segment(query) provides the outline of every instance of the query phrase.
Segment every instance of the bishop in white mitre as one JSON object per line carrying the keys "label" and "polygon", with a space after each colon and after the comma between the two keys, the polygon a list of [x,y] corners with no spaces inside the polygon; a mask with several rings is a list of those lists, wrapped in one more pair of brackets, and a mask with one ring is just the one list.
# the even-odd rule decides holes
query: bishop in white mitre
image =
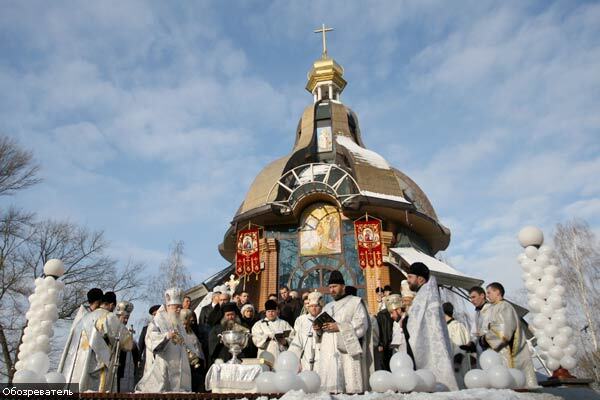
{"label": "bishop in white mitre", "polygon": [[277,303],[273,300],[268,300],[265,304],[265,318],[256,322],[251,329],[252,337],[253,342],[258,349],[258,358],[266,358],[264,353],[269,353],[266,357],[275,361],[281,352],[288,350],[289,346],[293,339],[295,334],[294,330],[288,322],[278,317],[279,313]]}
{"label": "bishop in white mitre", "polygon": [[178,288],[170,288],[165,293],[165,305],[161,306],[148,326],[145,340],[147,356],[153,360],[147,360],[143,376],[136,386],[136,392],[191,392],[191,373],[187,349],[192,347],[186,341],[185,331],[179,317],[184,293]]}
{"label": "bishop in white mitre", "polygon": [[534,388],[538,386],[530,351],[527,343],[524,329],[516,312],[513,306],[504,299],[504,288],[500,283],[494,282],[486,286],[487,296],[491,304],[487,318],[487,322],[488,326],[482,339],[486,345],[490,347],[501,355],[506,367],[519,369],[524,373],[526,380],[526,386],[529,388]]}
{"label": "bishop in white mitre", "polygon": [[417,292],[408,313],[403,322],[406,326],[404,332],[407,337],[408,353],[413,358],[416,369],[429,369],[435,376],[437,381],[452,391],[459,390],[454,374],[448,332],[442,313],[441,302],[435,277],[430,277],[429,267],[420,262],[411,264],[407,277],[408,282],[411,290]]}
{"label": "bishop in white mitre", "polygon": [[314,326],[321,338],[320,350],[320,360],[318,372],[321,378],[321,390],[329,392],[360,393],[368,389],[368,378],[373,369],[373,360],[370,321],[366,307],[360,297],[345,294],[345,284],[342,274],[338,271],[331,271],[328,283],[329,291],[335,301],[325,305],[323,310],[336,321],[327,323],[320,326]]}
{"label": "bishop in white mitre", "polygon": [[116,305],[116,295],[112,292],[103,293],[100,307],[82,316],[75,333],[74,342],[78,344],[77,354],[67,377],[71,383],[79,383],[79,391],[116,391],[116,377],[109,377],[111,360],[111,355],[118,341],[121,350],[130,351],[133,345],[133,339],[131,334],[122,324],[113,312]]}
{"label": "bishop in white mitre", "polygon": [[299,357],[302,371],[315,371],[319,369],[319,362],[320,344],[317,338],[317,333],[314,329],[313,325],[315,320],[321,313],[324,305],[324,301],[322,293],[318,292],[313,292],[308,295],[307,314],[304,314],[297,318],[294,325],[295,336],[291,343],[289,350],[293,352]]}

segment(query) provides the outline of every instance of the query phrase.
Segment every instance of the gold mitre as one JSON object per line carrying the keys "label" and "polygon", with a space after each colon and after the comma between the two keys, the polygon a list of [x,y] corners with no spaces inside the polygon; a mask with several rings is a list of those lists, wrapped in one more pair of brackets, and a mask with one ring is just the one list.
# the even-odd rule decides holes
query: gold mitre
{"label": "gold mitre", "polygon": [[414,298],[416,294],[415,292],[411,291],[407,280],[403,280],[401,283],[401,293],[403,298],[407,297]]}
{"label": "gold mitre", "polygon": [[126,301],[122,301],[117,304],[115,308],[115,312],[117,316],[124,315],[129,316],[133,310],[134,309],[134,305],[130,302]]}
{"label": "gold mitre", "polygon": [[396,294],[392,294],[385,297],[384,300],[387,309],[390,313],[394,310],[398,309],[402,307],[402,298],[400,295]]}
{"label": "gold mitre", "polygon": [[183,296],[183,291],[179,288],[176,287],[168,289],[165,292],[165,297],[166,305],[180,305],[182,304]]}

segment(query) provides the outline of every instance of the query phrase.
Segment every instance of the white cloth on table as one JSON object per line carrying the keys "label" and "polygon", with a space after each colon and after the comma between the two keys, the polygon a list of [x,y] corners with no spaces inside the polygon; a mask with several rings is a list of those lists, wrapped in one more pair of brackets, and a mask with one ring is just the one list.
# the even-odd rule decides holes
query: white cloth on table
{"label": "white cloth on table", "polygon": [[269,369],[266,365],[256,365],[234,364],[220,363],[222,364],[213,364],[207,372],[205,380],[205,388],[215,393],[256,393],[256,385],[254,381],[260,373]]}

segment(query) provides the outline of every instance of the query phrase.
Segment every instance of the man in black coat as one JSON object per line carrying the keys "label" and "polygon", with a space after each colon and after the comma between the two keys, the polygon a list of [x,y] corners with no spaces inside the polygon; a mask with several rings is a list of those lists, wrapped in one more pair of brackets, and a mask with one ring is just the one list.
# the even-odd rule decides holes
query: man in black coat
{"label": "man in black coat", "polygon": [[390,370],[390,360],[393,354],[393,351],[391,347],[393,328],[393,321],[387,309],[383,309],[377,313],[376,318],[379,329],[379,341],[377,344],[375,359],[376,361],[375,366],[375,370]]}
{"label": "man in black coat", "polygon": [[221,321],[212,328],[209,335],[208,345],[209,351],[209,358],[211,365],[217,359],[223,360],[224,362],[230,360],[232,356],[228,349],[221,341],[219,335],[224,331],[235,329],[240,329],[244,330],[247,329],[240,324],[240,319],[238,315],[238,309],[236,303],[229,302],[220,307],[223,314]]}
{"label": "man in black coat", "polygon": [[289,288],[286,286],[282,286],[280,290],[280,294],[281,300],[278,305],[279,313],[279,317],[287,322],[292,326],[294,326],[295,320],[299,316],[303,306],[301,299],[295,299],[290,296]]}

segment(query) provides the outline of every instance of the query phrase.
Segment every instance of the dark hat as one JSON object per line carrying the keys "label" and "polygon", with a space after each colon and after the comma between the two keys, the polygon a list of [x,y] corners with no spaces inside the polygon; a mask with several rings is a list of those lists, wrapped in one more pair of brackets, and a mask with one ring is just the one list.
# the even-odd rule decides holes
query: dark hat
{"label": "dark hat", "polygon": [[377,293],[383,293],[384,289],[380,287],[377,287],[375,291]]}
{"label": "dark hat", "polygon": [[117,300],[116,295],[114,292],[107,292],[103,294],[102,299],[102,303],[115,304],[116,304]]}
{"label": "dark hat", "polygon": [[453,316],[454,308],[452,304],[448,302],[447,302],[443,304],[442,307],[444,314],[450,317],[452,317]]}
{"label": "dark hat", "polygon": [[265,311],[273,310],[277,310],[278,308],[277,302],[273,300],[269,300],[265,302]]}
{"label": "dark hat", "polygon": [[238,308],[236,304],[232,302],[227,302],[229,303],[225,303],[222,307],[222,311],[223,313],[228,312],[238,312]]}
{"label": "dark hat", "polygon": [[391,293],[392,289],[390,285],[385,285],[383,289],[383,291],[390,291]]}
{"label": "dark hat", "polygon": [[87,299],[89,304],[93,303],[97,301],[102,301],[103,292],[101,289],[97,288],[91,288],[87,293]]}
{"label": "dark hat", "polygon": [[150,316],[151,315],[155,312],[160,308],[160,305],[154,305],[150,307],[148,312],[149,312]]}
{"label": "dark hat", "polygon": [[420,262],[416,262],[412,264],[411,265],[408,273],[414,275],[423,277],[426,281],[428,281],[430,276],[430,271],[429,269],[424,263]]}
{"label": "dark hat", "polygon": [[340,271],[335,270],[330,273],[328,284],[328,285],[337,284],[345,285],[345,282],[343,276]]}
{"label": "dark hat", "polygon": [[357,294],[357,288],[353,286],[345,286],[345,294],[348,295],[356,296]]}

